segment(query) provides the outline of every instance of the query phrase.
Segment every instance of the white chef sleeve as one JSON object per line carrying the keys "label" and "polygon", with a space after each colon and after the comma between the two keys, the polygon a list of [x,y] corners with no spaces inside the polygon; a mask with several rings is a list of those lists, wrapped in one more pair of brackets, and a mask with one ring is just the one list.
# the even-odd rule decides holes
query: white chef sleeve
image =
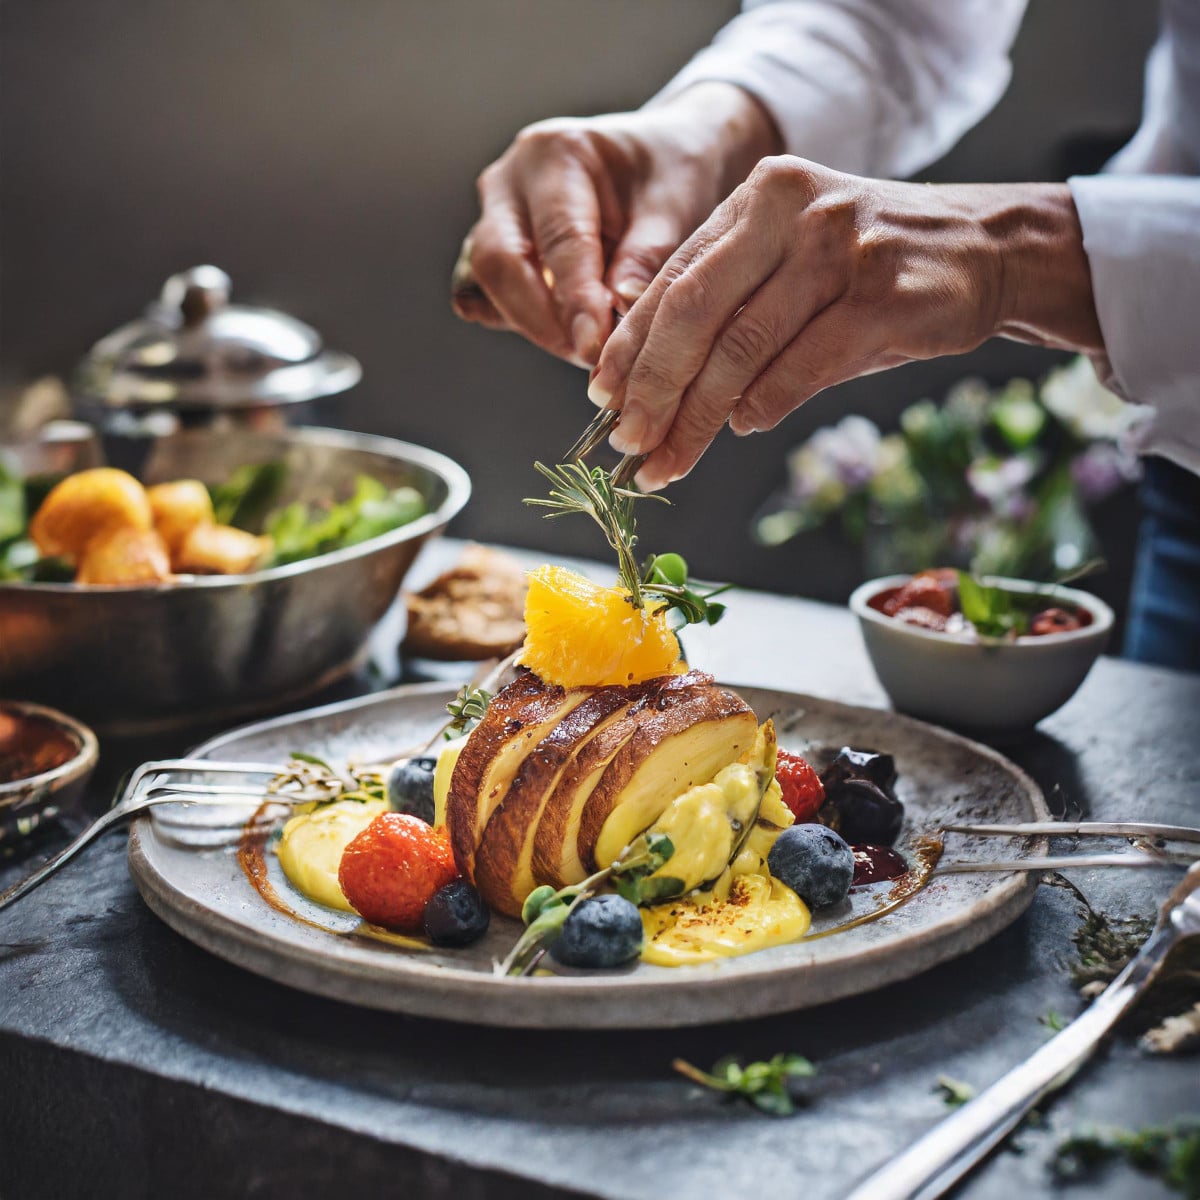
{"label": "white chef sleeve", "polygon": [[1002,94],[1010,78],[1009,52],[1026,5],[1024,0],[746,0],[743,11],[650,102],[655,103],[699,82],[717,80],[735,83],[754,95],[771,113],[783,136],[787,151],[834,168],[860,174],[904,177],[935,161],[990,110]]}
{"label": "white chef sleeve", "polygon": [[1069,182],[1082,227],[1098,317],[1107,353],[1096,365],[1103,382],[1127,400],[1147,406],[1150,411],[1131,433],[1136,450],[1160,454],[1191,470],[1200,472],[1200,178],[1183,176],[1107,175],[1073,178]]}

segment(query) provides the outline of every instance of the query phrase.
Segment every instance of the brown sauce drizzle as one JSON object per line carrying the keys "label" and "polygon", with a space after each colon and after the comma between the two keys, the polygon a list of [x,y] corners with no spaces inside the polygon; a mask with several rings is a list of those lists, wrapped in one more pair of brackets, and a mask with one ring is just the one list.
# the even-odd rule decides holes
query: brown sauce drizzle
{"label": "brown sauce drizzle", "polygon": [[242,829],[237,853],[239,864],[248,880],[263,900],[274,910],[307,926],[335,936],[362,936],[410,950],[427,950],[431,948],[427,942],[390,931],[363,921],[349,931],[333,929],[303,915],[288,904],[279,894],[270,880],[266,852],[266,848],[275,820],[266,818],[267,810],[276,807],[268,800],[259,807]]}
{"label": "brown sauce drizzle", "polygon": [[238,848],[238,861],[248,880],[264,901],[273,909],[310,927],[330,933],[337,932],[306,917],[287,904],[279,895],[269,878],[266,847],[274,822],[266,817],[267,810],[277,806],[268,800],[261,805],[243,827]]}
{"label": "brown sauce drizzle", "polygon": [[929,881],[943,851],[943,843],[940,836],[925,836],[917,839],[914,850],[916,864],[896,881],[895,885],[877,908],[834,927],[806,935],[801,941],[814,940],[822,938],[870,923],[895,910],[922,890]]}

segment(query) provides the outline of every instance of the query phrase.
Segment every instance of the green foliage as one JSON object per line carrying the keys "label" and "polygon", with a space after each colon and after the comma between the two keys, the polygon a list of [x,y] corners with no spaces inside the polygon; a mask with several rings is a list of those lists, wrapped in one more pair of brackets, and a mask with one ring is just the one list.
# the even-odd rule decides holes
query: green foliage
{"label": "green foliage", "polygon": [[795,1101],[789,1085],[794,1080],[812,1078],[817,1070],[810,1061],[800,1055],[779,1053],[768,1060],[742,1064],[736,1057],[726,1057],[716,1062],[710,1072],[706,1072],[681,1059],[673,1060],[674,1069],[689,1079],[709,1089],[744,1099],[760,1110],[774,1116],[787,1116],[795,1111]]}
{"label": "green foliage", "polygon": [[1103,1165],[1122,1159],[1138,1171],[1156,1178],[1190,1200],[1200,1200],[1200,1119],[1188,1117],[1164,1126],[1147,1126],[1137,1130],[1110,1128],[1090,1130],[1068,1137],[1059,1143],[1051,1163],[1051,1170],[1058,1180],[1066,1182],[1086,1181],[1094,1177]]}
{"label": "green foliage", "polygon": [[563,924],[575,906],[595,893],[600,886],[611,882],[622,896],[634,903],[641,903],[646,896],[653,896],[662,889],[661,880],[649,880],[649,876],[663,866],[674,854],[674,846],[667,835],[650,833],[635,839],[612,865],[578,884],[556,890],[548,885],[541,885],[529,893],[522,907],[522,919],[526,928],[511,952],[495,968],[497,974],[519,976],[528,975],[561,934]]}
{"label": "green foliage", "polygon": [[1072,939],[1076,947],[1077,957],[1070,970],[1072,981],[1076,987],[1083,987],[1091,983],[1110,983],[1137,953],[1153,928],[1153,920],[1139,917],[1123,919],[1109,918],[1093,910],[1088,912]]}
{"label": "green foliage", "polygon": [[404,487],[388,491],[382,483],[366,475],[358,475],[354,493],[348,501],[321,506],[296,501],[274,512],[267,518],[264,531],[275,541],[270,565],[283,565],[351,546],[401,527],[425,513],[424,500],[415,489]]}
{"label": "green foliage", "polygon": [[1096,555],[1097,543],[1086,509],[1136,474],[1136,463],[1118,447],[1122,402],[1101,388],[1084,359],[1070,368],[1056,370],[1038,385],[1017,378],[995,389],[968,379],[955,386],[941,404],[920,399],[901,413],[898,433],[882,434],[872,422],[854,414],[818,431],[788,455],[789,485],[767,501],[755,520],[755,536],[765,545],[777,545],[838,515],[847,539],[865,544],[871,574],[910,572],[943,565],[969,567],[973,573],[1051,579]]}
{"label": "green foliage", "polygon": [[1064,1017],[1055,1010],[1051,1009],[1038,1020],[1053,1034],[1060,1032],[1067,1026],[1068,1022]]}
{"label": "green foliage", "polygon": [[276,460],[258,464],[246,464],[234,470],[226,482],[208,486],[216,522],[256,533],[261,529],[269,513],[281,494],[287,475],[286,465],[281,461]]}
{"label": "green foliage", "polygon": [[972,1085],[943,1074],[938,1076],[936,1085],[942,1094],[943,1101],[948,1107],[955,1108],[960,1107],[974,1098],[976,1094],[976,1090]]}
{"label": "green foliage", "polygon": [[589,468],[580,461],[550,467],[537,461],[534,468],[551,483],[549,498],[526,498],[526,504],[547,509],[546,516],[552,518],[572,514],[588,515],[601,529],[610,547],[617,553],[619,583],[628,591],[631,604],[636,608],[645,608],[648,603],[669,609],[678,629],[687,624],[716,624],[725,613],[725,604],[710,603],[711,598],[728,590],[728,586],[717,586],[688,581],[688,565],[682,556],[672,553],[651,556],[640,570],[635,553],[637,542],[635,502],[645,498],[667,503],[665,498],[615,484],[610,473],[599,467]]}
{"label": "green foliage", "polygon": [[464,685],[453,699],[447,703],[446,708],[452,719],[444,731],[444,737],[449,740],[470,732],[484,716],[493,696],[488,690],[468,685]]}

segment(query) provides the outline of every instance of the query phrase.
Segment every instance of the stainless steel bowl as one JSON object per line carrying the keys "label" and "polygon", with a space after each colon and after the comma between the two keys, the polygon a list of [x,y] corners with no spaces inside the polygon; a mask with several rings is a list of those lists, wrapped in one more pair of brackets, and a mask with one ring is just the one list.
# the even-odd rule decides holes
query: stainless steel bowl
{"label": "stainless steel bowl", "polygon": [[[371,474],[389,487],[414,486],[425,498],[429,513],[392,533],[316,558],[243,576],[194,577],[163,585],[115,588],[79,587],[69,584],[0,584],[0,695],[54,705],[85,719],[100,732],[128,734],[237,717],[301,700],[352,670],[373,629],[394,602],[404,576],[425,541],[442,530],[470,497],[470,481],[461,467],[441,454],[393,439],[319,428],[298,428],[271,432],[194,430],[154,442],[141,473],[146,484],[184,477],[219,483],[241,465],[281,459],[288,465],[287,486],[280,503],[350,491],[357,473]],[[94,445],[84,440],[57,446],[56,470],[94,465]],[[64,464],[64,448],[79,456]],[[39,461],[32,449],[25,460]]]}

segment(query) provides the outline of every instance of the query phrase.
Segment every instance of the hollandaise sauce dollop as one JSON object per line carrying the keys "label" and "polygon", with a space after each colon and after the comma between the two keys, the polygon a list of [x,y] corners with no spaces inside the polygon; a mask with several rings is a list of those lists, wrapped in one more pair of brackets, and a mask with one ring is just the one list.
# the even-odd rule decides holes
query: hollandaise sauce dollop
{"label": "hollandaise sauce dollop", "polygon": [[806,933],[812,920],[808,908],[798,896],[779,881],[762,874],[753,873],[733,876],[725,899],[711,893],[641,910],[645,934],[642,961],[664,966],[695,965],[755,951],[796,940]]}
{"label": "hollandaise sauce dollop", "polygon": [[341,800],[292,817],[284,825],[276,851],[286,877],[305,896],[328,907],[347,912],[353,911],[342,892],[337,879],[342,855],[348,844],[388,807],[385,801],[366,801]]}

